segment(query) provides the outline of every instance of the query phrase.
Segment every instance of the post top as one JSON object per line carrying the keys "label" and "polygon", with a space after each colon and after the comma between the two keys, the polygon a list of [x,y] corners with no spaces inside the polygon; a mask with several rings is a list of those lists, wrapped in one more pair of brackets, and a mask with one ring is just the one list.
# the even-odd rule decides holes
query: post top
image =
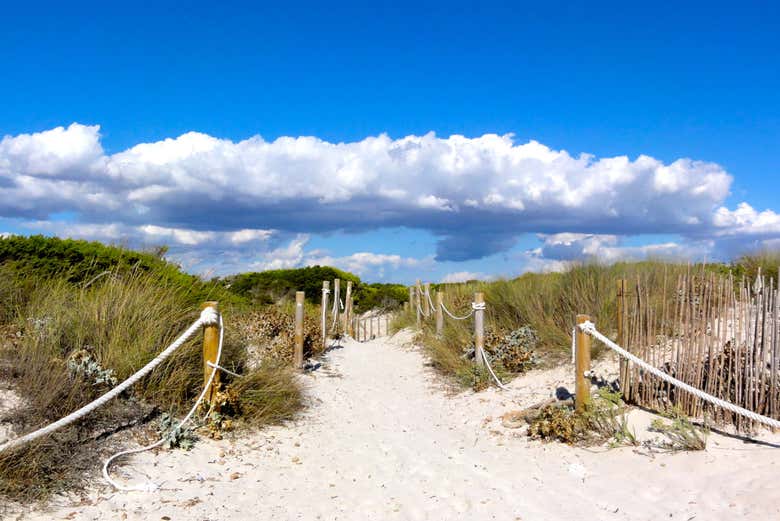
{"label": "post top", "polygon": [[586,322],[591,321],[591,319],[590,315],[583,314],[579,314],[576,316],[576,320],[577,324],[580,324]]}
{"label": "post top", "polygon": [[323,281],[323,288],[328,289],[329,289],[330,283],[330,282],[326,280],[327,281]]}
{"label": "post top", "polygon": [[484,293],[482,292],[475,292],[474,296],[475,302],[479,303],[484,302]]}
{"label": "post top", "polygon": [[303,301],[305,297],[305,292],[301,291],[296,291],[296,302],[303,302]]}
{"label": "post top", "polygon": [[201,309],[206,309],[204,308],[212,307],[216,309],[218,309],[218,301],[207,301],[201,304]]}

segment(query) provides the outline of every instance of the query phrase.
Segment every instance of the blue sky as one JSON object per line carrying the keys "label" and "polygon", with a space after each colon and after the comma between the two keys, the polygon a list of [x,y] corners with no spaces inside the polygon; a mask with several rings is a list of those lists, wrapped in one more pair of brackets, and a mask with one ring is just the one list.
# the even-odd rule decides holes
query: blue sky
{"label": "blue sky", "polygon": [[[0,204],[0,225],[5,232],[58,234],[134,244],[169,243],[174,257],[195,272],[217,273],[328,261],[357,270],[369,280],[512,275],[528,269],[557,269],[572,257],[595,256],[607,260],[655,255],[720,258],[780,241],[776,179],[780,173],[780,9],[776,3],[692,3],[634,6],[623,3],[431,3],[259,5],[251,2],[127,5],[82,2],[5,5],[0,20],[0,136],[0,195],[12,201]],[[222,196],[214,201],[203,186],[212,180]],[[316,137],[316,142],[284,141],[302,136]],[[511,142],[482,139],[486,134],[507,138]],[[130,151],[141,144],[158,144],[150,149]],[[628,163],[609,162],[626,155]],[[379,144],[366,139],[388,136]]]}

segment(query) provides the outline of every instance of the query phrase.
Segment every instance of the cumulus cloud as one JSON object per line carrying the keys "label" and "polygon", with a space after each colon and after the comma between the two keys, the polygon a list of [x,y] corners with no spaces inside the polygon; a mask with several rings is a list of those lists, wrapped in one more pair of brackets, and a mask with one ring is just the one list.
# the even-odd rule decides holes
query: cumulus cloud
{"label": "cumulus cloud", "polygon": [[462,271],[446,274],[441,280],[442,283],[460,283],[469,281],[474,280],[484,280],[489,278],[486,274],[475,272]]}
{"label": "cumulus cloud", "polygon": [[148,245],[195,246],[207,246],[212,249],[256,243],[265,243],[275,234],[272,230],[244,229],[233,231],[200,231],[191,229],[167,227],[149,224],[136,226],[114,223],[103,224],[89,223],[74,223],[63,221],[31,221],[24,224],[29,231],[51,234],[66,238],[99,240],[112,243],[122,243],[143,246]]}
{"label": "cumulus cloud", "polygon": [[376,274],[379,278],[383,277],[385,269],[412,268],[430,265],[433,258],[429,257],[420,259],[400,256],[395,254],[385,254],[369,252],[358,252],[345,256],[333,256],[318,250],[305,250],[310,238],[307,234],[301,234],[282,247],[263,253],[261,259],[248,265],[248,268],[259,271],[273,269],[280,269],[319,265],[333,266],[362,276],[368,273]]}
{"label": "cumulus cloud", "polygon": [[[142,241],[170,242],[183,248],[209,246],[244,249],[301,234],[367,230],[400,226],[426,230],[438,237],[436,260],[462,261],[508,251],[525,232],[546,234],[536,258],[562,262],[579,254],[616,258],[683,254],[713,239],[729,250],[738,247],[737,238],[748,235],[760,243],[780,238],[780,215],[773,210],[757,210],[743,202],[733,211],[724,205],[733,178],[717,164],[683,158],[668,164],[646,155],[597,158],[588,154],[575,155],[532,141],[517,144],[512,135],[486,134],[478,137],[422,135],[393,139],[384,134],[349,143],[332,143],[313,137],[282,137],[269,142],[258,136],[236,142],[195,132],[150,143],[141,143],[116,154],[106,154],[101,144],[100,127],[77,124],[39,132],[5,137],[0,141],[0,217],[50,223],[52,215],[67,213],[76,216],[69,233],[116,240],[126,236]],[[357,253],[347,257],[323,258],[358,270],[368,266],[403,266],[406,260],[378,253]],[[648,247],[626,247],[619,242],[625,235],[676,234],[694,245],[664,244]],[[312,256],[291,244],[275,246],[277,258],[267,262],[274,266],[296,265]]]}
{"label": "cumulus cloud", "polygon": [[680,260],[689,260],[704,256],[712,250],[713,241],[690,242],[683,244],[672,242],[649,244],[638,246],[627,246],[622,244],[624,239],[615,235],[584,234],[572,233],[562,233],[550,235],[540,235],[543,244],[538,248],[527,252],[528,258],[546,262],[538,262],[534,271],[560,271],[568,262],[585,259],[590,259],[610,263],[621,260],[640,260],[650,258],[660,258]]}

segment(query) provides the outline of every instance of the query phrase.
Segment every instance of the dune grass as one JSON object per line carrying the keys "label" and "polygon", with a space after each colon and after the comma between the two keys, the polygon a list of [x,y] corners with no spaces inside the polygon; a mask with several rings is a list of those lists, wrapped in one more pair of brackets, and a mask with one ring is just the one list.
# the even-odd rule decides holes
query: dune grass
{"label": "dune grass", "polygon": [[[616,315],[618,279],[627,279],[629,286],[637,282],[657,288],[666,288],[666,297],[670,298],[677,276],[691,269],[703,269],[685,264],[660,261],[624,262],[609,265],[593,262],[572,264],[562,273],[527,273],[515,279],[440,285],[446,306],[453,314],[461,316],[469,312],[474,292],[484,292],[486,302],[485,321],[486,348],[501,342],[506,335],[522,326],[529,326],[539,338],[534,350],[536,364],[540,367],[549,367],[564,363],[570,355],[571,331],[577,314],[588,314],[604,333],[614,338],[617,331]],[[435,367],[463,384],[479,388],[485,386],[484,375],[474,373],[473,360],[463,356],[473,344],[473,320],[455,321],[445,316],[445,325],[442,337],[436,337],[433,319],[424,320],[421,332],[421,341]],[[395,330],[416,325],[416,310],[410,306],[406,313],[400,313],[392,324]],[[657,291],[653,306],[660,308],[663,298],[662,291]],[[598,358],[602,346],[595,344],[593,356]],[[706,269],[724,270],[722,265],[708,265]],[[503,370],[503,377],[511,377],[511,371]]]}
{"label": "dune grass", "polygon": [[[145,270],[114,271],[89,284],[74,284],[65,278],[22,277],[14,270],[0,269],[0,301],[13,303],[1,311],[11,320],[5,327],[13,333],[2,350],[3,376],[20,396],[24,404],[3,419],[12,423],[17,433],[26,433],[48,424],[85,405],[148,363],[198,317],[202,293]],[[148,420],[161,412],[180,417],[193,403],[203,384],[201,337],[197,334],[130,391],[77,422],[34,444],[0,454],[0,497],[23,501],[44,499],[56,492],[78,488],[99,463],[113,431]],[[221,309],[227,326],[222,359],[224,365],[245,376],[235,379],[223,374],[223,393],[236,398],[227,410],[239,423],[255,427],[288,419],[302,407],[302,391],[295,375],[288,369],[269,363],[249,366],[245,339],[230,328],[231,321],[240,322],[248,310],[235,305]]]}

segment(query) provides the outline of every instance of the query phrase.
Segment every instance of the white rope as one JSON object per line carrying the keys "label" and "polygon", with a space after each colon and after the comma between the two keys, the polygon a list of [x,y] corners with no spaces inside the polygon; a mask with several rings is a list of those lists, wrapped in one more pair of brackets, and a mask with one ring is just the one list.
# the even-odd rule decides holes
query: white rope
{"label": "white rope", "polygon": [[423,317],[427,318],[431,315],[425,313],[418,302],[417,304],[417,308],[421,315],[423,315]]}
{"label": "white rope", "polygon": [[465,320],[469,318],[473,315],[474,311],[473,308],[470,313],[464,316],[460,317],[454,315],[448,310],[443,302],[442,303],[442,308],[445,312],[448,315],[452,318],[456,320]]}
{"label": "white rope", "polygon": [[206,364],[210,367],[215,368],[225,373],[235,377],[244,377],[244,375],[239,374],[232,371],[222,366],[207,360]]}
{"label": "white rope", "polygon": [[[104,479],[116,489],[122,491],[143,491],[152,492],[158,490],[160,486],[150,481],[142,484],[128,486],[122,485],[113,480],[110,476],[108,471],[111,464],[115,459],[123,456],[150,450],[161,445],[167,440],[164,435],[161,439],[154,443],[144,447],[121,451],[113,455],[106,460],[103,465],[102,472]],[[221,358],[223,343],[224,329],[221,315],[218,314],[215,309],[210,307],[203,310],[211,310],[211,318],[216,315],[219,328],[219,340],[216,358],[216,362],[208,379],[196,401],[193,406],[184,418],[173,430],[179,430],[190,420],[197,410],[207,393],[211,387],[219,366]]]}
{"label": "white rope", "polygon": [[433,302],[430,296],[430,293],[426,291],[426,295],[430,308],[431,311],[435,310],[436,307]]}
{"label": "white rope", "polygon": [[346,308],[344,308],[344,304],[343,300],[339,298],[339,302],[340,308],[342,311]]}
{"label": "white rope", "polygon": [[572,364],[574,364],[576,360],[576,326],[572,328],[571,337],[571,360]]}
{"label": "white rope", "polygon": [[474,302],[472,304],[472,309],[476,311],[477,310],[485,310],[486,308],[486,303],[482,302],[478,303]]}
{"label": "white rope", "polygon": [[773,428],[780,428],[780,421],[764,416],[708,394],[688,384],[687,384],[656,368],[637,357],[615,343],[598,331],[592,322],[588,321],[579,325],[580,330],[599,340],[607,346],[615,351],[620,355],[644,369],[653,375],[703,400],[730,411],[758,422],[763,423]]}
{"label": "white rope", "polygon": [[330,289],[324,288],[322,290],[323,295],[324,294],[329,294],[331,293]]}
{"label": "white rope", "polygon": [[482,357],[489,372],[493,378],[496,383],[498,387],[504,390],[511,390],[503,384],[493,371],[486,353],[483,348],[481,351]]}
{"label": "white rope", "polygon": [[51,433],[85,416],[119,395],[144,377],[167,358],[186,341],[198,331],[200,327],[218,322],[220,318],[217,312],[209,306],[203,310],[199,318],[167,348],[140,370],[112,389],[97,399],[55,422],[37,430],[4,443],[0,447],[0,452],[24,444]]}

